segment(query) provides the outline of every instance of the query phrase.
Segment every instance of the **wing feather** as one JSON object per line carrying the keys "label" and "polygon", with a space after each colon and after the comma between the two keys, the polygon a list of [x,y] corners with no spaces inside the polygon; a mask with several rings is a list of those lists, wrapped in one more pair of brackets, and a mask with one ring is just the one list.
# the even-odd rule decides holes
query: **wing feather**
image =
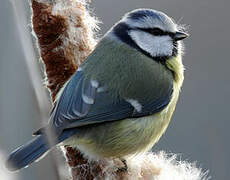
{"label": "wing feather", "polygon": [[[173,90],[172,84],[170,85],[168,90],[164,95],[156,100],[147,102],[142,104],[142,108],[140,112],[137,112],[133,106],[128,102],[125,99],[119,98],[116,99],[110,95],[107,91],[97,92],[97,89],[101,87],[97,84],[91,82],[93,81],[84,77],[82,71],[77,71],[73,76],[64,89],[61,96],[57,101],[56,105],[52,113],[51,120],[56,128],[63,129],[78,127],[92,124],[112,121],[119,120],[127,118],[135,118],[152,114],[158,112],[168,105],[170,101]],[[152,99],[156,99],[154,94],[154,98]]]}

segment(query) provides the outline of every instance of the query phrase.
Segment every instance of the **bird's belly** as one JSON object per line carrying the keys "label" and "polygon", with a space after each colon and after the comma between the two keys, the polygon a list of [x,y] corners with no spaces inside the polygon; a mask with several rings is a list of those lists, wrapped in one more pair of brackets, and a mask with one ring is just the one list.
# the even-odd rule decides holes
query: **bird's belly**
{"label": "bird's belly", "polygon": [[147,117],[127,119],[123,120],[105,123],[92,126],[88,127],[81,127],[78,134],[64,142],[66,144],[77,147],[81,152],[94,159],[109,158],[113,158],[122,157],[133,154],[137,154],[149,150],[159,139],[164,132],[168,125],[170,118],[164,110],[161,112]]}

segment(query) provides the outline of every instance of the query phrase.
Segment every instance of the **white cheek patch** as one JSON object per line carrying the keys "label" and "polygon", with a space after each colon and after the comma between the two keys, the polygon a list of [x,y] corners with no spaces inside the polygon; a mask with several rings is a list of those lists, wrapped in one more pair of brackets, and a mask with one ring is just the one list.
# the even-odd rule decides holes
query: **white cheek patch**
{"label": "white cheek patch", "polygon": [[166,35],[162,36],[156,36],[149,34],[149,33],[137,30],[133,30],[129,32],[129,34],[131,37],[140,48],[145,51],[149,53],[152,57],[161,56],[171,56],[173,52],[173,42],[170,36]]}
{"label": "white cheek patch", "polygon": [[141,112],[142,108],[142,106],[137,100],[131,99],[126,99],[126,101],[130,103],[134,108],[137,112]]}

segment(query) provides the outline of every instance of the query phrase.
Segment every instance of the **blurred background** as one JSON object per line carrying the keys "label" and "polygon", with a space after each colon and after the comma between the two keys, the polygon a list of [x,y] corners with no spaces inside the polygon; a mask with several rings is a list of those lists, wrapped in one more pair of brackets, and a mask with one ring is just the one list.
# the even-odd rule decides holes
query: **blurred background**
{"label": "blurred background", "polygon": [[[230,0],[224,0],[135,0],[130,1],[118,0],[94,0],[90,5],[97,17],[102,21],[100,35],[102,35],[125,13],[136,8],[146,7],[163,11],[180,23],[189,25],[189,32],[191,36],[185,40],[186,52],[183,61],[186,68],[184,85],[181,94],[176,110],[168,129],[157,145],[154,146],[153,151],[158,151],[163,150],[170,153],[180,154],[182,160],[187,160],[191,162],[196,162],[198,167],[208,170],[213,179],[223,180],[228,179],[230,156],[229,154],[230,150],[229,132],[230,122],[229,114],[230,108],[229,102],[230,98],[229,94],[230,90],[230,72],[229,47],[230,37],[229,33],[230,25],[229,14]],[[47,113],[50,109],[49,96],[45,92],[45,88],[38,86],[43,83],[42,76],[31,79],[32,74],[41,72],[41,65],[36,51],[34,50],[30,32],[30,13],[28,1],[14,1],[2,0],[0,6],[0,161],[4,159],[6,154],[19,145],[24,143],[31,139],[32,132],[41,126],[41,120],[47,118]],[[34,164],[30,167],[17,173],[17,177],[10,173],[11,179],[18,180],[30,180],[32,176],[34,180],[43,179],[56,179],[50,155],[39,162]],[[38,103],[36,99],[37,93],[35,89],[42,91],[45,98]],[[3,177],[4,168],[0,162],[0,179],[8,179]],[[31,61],[32,65],[28,66],[25,60]],[[42,114],[38,104],[42,104]],[[33,69],[30,73],[28,68]]]}

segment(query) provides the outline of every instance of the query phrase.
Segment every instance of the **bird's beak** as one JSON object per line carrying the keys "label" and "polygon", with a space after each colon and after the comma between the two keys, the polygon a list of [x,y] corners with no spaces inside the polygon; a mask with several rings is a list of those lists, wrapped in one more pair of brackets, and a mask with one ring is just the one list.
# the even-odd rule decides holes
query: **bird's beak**
{"label": "bird's beak", "polygon": [[177,41],[183,40],[184,39],[188,37],[189,35],[188,34],[183,32],[177,31],[174,36],[174,40]]}

